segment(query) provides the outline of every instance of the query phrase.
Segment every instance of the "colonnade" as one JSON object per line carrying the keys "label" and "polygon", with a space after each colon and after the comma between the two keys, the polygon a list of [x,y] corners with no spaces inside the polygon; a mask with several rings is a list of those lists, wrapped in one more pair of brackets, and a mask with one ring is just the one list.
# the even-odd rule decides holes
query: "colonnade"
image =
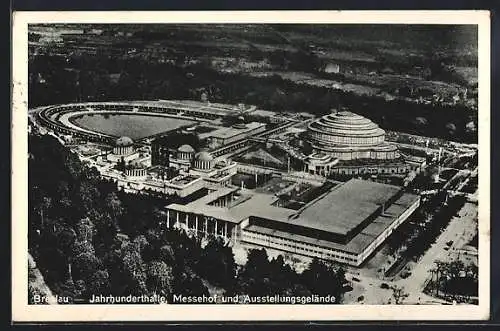
{"label": "colonnade", "polygon": [[177,151],[176,154],[177,159],[182,160],[192,160],[192,159],[194,156],[194,151],[192,152]]}
{"label": "colonnade", "polygon": [[217,157],[236,150],[243,147],[247,146],[250,142],[249,139],[243,139],[240,141],[231,143],[221,147],[211,152],[211,154]]}
{"label": "colonnade", "polygon": [[218,207],[226,207],[233,201],[234,197],[234,193],[229,193],[231,194],[225,195],[217,199],[210,203],[210,205]]}
{"label": "colonnade", "polygon": [[318,132],[312,131],[308,135],[314,140],[326,144],[352,146],[375,146],[384,143],[385,139],[385,135],[375,136],[361,136],[357,137],[350,135],[346,134],[345,136],[337,134],[329,134],[322,132]]}
{"label": "colonnade", "polygon": [[127,155],[133,152],[133,146],[129,145],[127,146],[115,146],[113,149],[113,154],[118,155]]}
{"label": "colonnade", "polygon": [[176,228],[182,228],[188,232],[194,232],[196,236],[207,236],[212,235],[221,237],[225,239],[229,239],[233,236],[231,233],[234,227],[234,225],[216,218],[206,216],[201,214],[191,213],[185,213],[178,211],[167,209],[167,228],[173,227]]}
{"label": "colonnade", "polygon": [[197,169],[204,170],[208,170],[212,169],[213,165],[213,161],[211,160],[196,160],[195,163],[195,168]]}

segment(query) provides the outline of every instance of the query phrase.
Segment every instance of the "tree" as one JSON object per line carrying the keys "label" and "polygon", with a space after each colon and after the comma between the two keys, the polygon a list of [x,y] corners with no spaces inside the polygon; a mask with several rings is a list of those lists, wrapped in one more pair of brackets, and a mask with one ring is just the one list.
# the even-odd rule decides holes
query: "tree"
{"label": "tree", "polygon": [[139,250],[137,245],[130,243],[123,248],[122,257],[123,269],[126,275],[129,280],[128,285],[128,292],[132,294],[141,295],[147,293],[146,282],[146,278],[145,267]]}
{"label": "tree", "polygon": [[345,271],[342,269],[335,270],[318,259],[314,258],[309,265],[307,269],[303,272],[301,276],[303,284],[309,288],[312,293],[324,296],[331,295],[335,296],[336,300],[336,303],[340,303],[343,291],[343,286],[346,281],[345,278]]}
{"label": "tree", "polygon": [[75,299],[76,298],[80,298],[82,293],[78,290],[73,281],[73,280],[69,279],[64,282],[60,283],[57,289],[57,293],[62,296],[65,297],[69,297],[70,299],[70,303],[74,303]]}
{"label": "tree", "polygon": [[108,271],[104,270],[97,270],[91,275],[86,283],[87,287],[87,296],[96,295],[106,295],[110,293],[110,283]]}
{"label": "tree", "polygon": [[154,293],[168,297],[172,294],[174,277],[173,274],[173,269],[164,262],[160,261],[151,261],[147,267],[147,284],[149,289]]}
{"label": "tree", "polygon": [[86,253],[90,254],[95,255],[95,250],[91,242],[89,241],[76,241],[74,245],[72,255],[75,257]]}
{"label": "tree", "polygon": [[124,212],[124,208],[120,200],[115,192],[111,192],[113,193],[108,194],[105,199],[105,203],[106,207],[110,210],[110,213],[113,218],[114,219],[118,219]]}
{"label": "tree", "polygon": [[182,270],[185,266],[189,267],[193,267],[200,258],[202,249],[201,248],[201,242],[199,238],[193,237],[191,238],[182,230],[171,229],[165,232],[165,241],[172,244],[170,245],[174,248],[175,256],[175,260],[178,267]]}
{"label": "tree", "polygon": [[83,242],[92,242],[93,237],[94,233],[94,227],[95,229],[93,222],[88,218],[87,218],[79,220],[75,226],[77,238],[78,241]]}
{"label": "tree", "polygon": [[477,134],[477,127],[475,122],[473,121],[471,121],[467,123],[465,127],[466,132],[470,134],[472,133]]}
{"label": "tree", "polygon": [[242,294],[247,294],[252,296],[273,295],[277,293],[273,287],[270,277],[270,272],[268,256],[265,249],[252,249],[248,251],[247,262],[238,276],[235,292]]}
{"label": "tree", "polygon": [[285,261],[281,255],[269,261],[265,249],[254,250],[249,250],[247,263],[238,274],[234,292],[238,294],[247,294],[251,296],[276,295],[277,294],[294,296],[301,295],[309,295],[313,293],[302,280],[301,275],[297,274],[295,270],[289,265]]}
{"label": "tree", "polygon": [[169,244],[161,246],[160,251],[160,257],[161,261],[163,261],[168,264],[173,264],[175,261],[175,254],[174,250],[171,245],[167,245]]}
{"label": "tree", "polygon": [[472,277],[477,279],[478,275],[478,267],[475,263],[471,263],[467,268],[467,270],[470,274],[471,272]]}
{"label": "tree", "polygon": [[156,224],[161,224],[166,218],[166,212],[155,206],[153,209],[152,213],[153,217],[153,223]]}
{"label": "tree", "polygon": [[299,295],[306,293],[311,294],[311,292],[302,284],[300,284],[300,276],[293,270],[291,266],[286,263],[282,255],[280,255],[277,257],[272,259],[269,264],[270,274],[270,278],[273,283],[273,287],[277,293],[290,296]]}
{"label": "tree", "polygon": [[95,255],[90,252],[85,252],[78,255],[73,258],[73,267],[72,269],[73,279],[77,280],[79,279],[84,280],[86,284],[92,275],[102,267],[102,263]]}
{"label": "tree", "polygon": [[393,286],[392,288],[393,292],[392,296],[394,300],[394,304],[402,304],[405,299],[409,296],[409,294],[405,292],[403,288],[397,286]]}
{"label": "tree", "polygon": [[79,191],[79,195],[81,200],[81,204],[84,213],[87,213],[94,208],[94,204],[100,199],[99,193],[97,189],[91,182],[83,181],[80,185]]}
{"label": "tree", "polygon": [[465,268],[465,266],[463,262],[457,259],[448,264],[446,264],[446,271],[452,278],[456,278],[459,276],[460,272],[464,270]]}
{"label": "tree", "polygon": [[175,293],[182,294],[186,296],[196,296],[209,295],[208,289],[203,283],[200,277],[196,276],[189,268],[183,272],[179,276],[175,286]]}
{"label": "tree", "polygon": [[446,124],[445,128],[449,135],[452,136],[454,135],[457,129],[456,125],[453,123],[450,122]]}
{"label": "tree", "polygon": [[253,249],[249,250],[248,254],[247,261],[244,268],[244,272],[248,277],[255,278],[261,278],[265,277],[269,275],[269,262],[267,253],[265,249],[261,248],[262,249]]}
{"label": "tree", "polygon": [[49,197],[45,197],[47,196],[43,197],[39,207],[40,219],[41,220],[40,225],[40,230],[43,231],[45,227],[45,225],[44,212],[45,212],[51,207],[52,203],[52,199]]}
{"label": "tree", "polygon": [[68,277],[72,280],[72,267],[73,253],[75,245],[76,235],[74,229],[64,224],[63,223],[57,234],[58,244],[59,249],[61,250],[66,259],[66,263],[68,270]]}
{"label": "tree", "polygon": [[140,235],[136,237],[135,237],[133,241],[133,245],[135,245],[138,251],[138,252],[142,253],[143,251],[149,244],[148,240],[147,240],[145,235]]}
{"label": "tree", "polygon": [[219,285],[225,288],[233,286],[236,274],[236,265],[232,249],[224,244],[219,238],[211,241],[203,248],[200,259],[197,264],[197,270],[199,270],[200,274],[215,285]]}

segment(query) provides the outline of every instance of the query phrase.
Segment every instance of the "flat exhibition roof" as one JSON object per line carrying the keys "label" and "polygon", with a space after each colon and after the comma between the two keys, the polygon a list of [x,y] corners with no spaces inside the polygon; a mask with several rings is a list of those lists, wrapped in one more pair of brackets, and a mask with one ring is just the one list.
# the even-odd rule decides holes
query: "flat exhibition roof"
{"label": "flat exhibition roof", "polygon": [[[237,188],[233,188],[225,187],[211,193],[201,198],[186,205],[172,204],[166,207],[169,209],[189,213],[196,213],[237,224],[250,216],[274,219],[281,221],[285,221],[297,211],[273,206],[271,205],[277,198],[273,195],[247,192],[247,190],[241,190]],[[239,201],[234,201],[229,208],[210,205],[210,203],[220,197],[237,192],[244,193],[240,196]]]}
{"label": "flat exhibition roof", "polygon": [[410,207],[419,200],[419,196],[411,194],[405,193],[388,208],[383,215],[379,216],[351,240],[347,244],[343,244],[334,242],[291,233],[256,225],[251,225],[245,228],[244,230],[282,238],[295,241],[346,252],[357,255],[361,253],[398,218]]}
{"label": "flat exhibition roof", "polygon": [[222,188],[184,206],[180,205],[170,205],[169,208],[185,212],[196,212],[228,221],[238,223],[244,219],[252,216],[324,231],[345,235],[357,226],[378,209],[381,205],[386,202],[401,190],[401,187],[361,180],[353,179],[336,187],[331,191],[317,198],[298,211],[279,207],[272,206],[272,204],[278,198],[272,195],[249,192],[243,200],[228,208],[216,207],[208,204],[219,197],[241,190],[234,188]]}
{"label": "flat exhibition roof", "polygon": [[346,235],[350,231],[356,227],[377,210],[381,205],[385,203],[399,192],[401,187],[356,179],[352,179],[347,182],[339,186],[305,206],[291,219],[287,222],[305,227]]}
{"label": "flat exhibition roof", "polygon": [[[166,208],[187,213],[200,214],[236,224],[251,216],[335,233],[344,234],[353,229],[379,208],[381,204],[386,202],[400,191],[401,187],[361,180],[353,179],[336,187],[331,191],[311,202],[299,211],[278,207],[271,205],[278,199],[274,195],[258,193],[249,190],[227,187],[221,188],[201,198],[186,205],[172,204]],[[412,205],[419,200],[419,196],[405,193],[385,209],[384,215],[379,215],[358,233],[346,244],[337,243],[256,225],[249,225],[245,230],[262,233],[284,238],[349,252],[353,254],[359,254],[389,226]],[[209,205],[217,198],[225,196],[232,193],[238,193],[239,198],[231,203],[229,208]]]}

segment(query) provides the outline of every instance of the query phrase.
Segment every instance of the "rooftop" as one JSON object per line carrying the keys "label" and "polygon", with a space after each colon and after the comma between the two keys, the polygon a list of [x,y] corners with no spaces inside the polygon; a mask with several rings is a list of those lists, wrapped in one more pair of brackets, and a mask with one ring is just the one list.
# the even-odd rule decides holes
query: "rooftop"
{"label": "rooftop", "polygon": [[[345,234],[357,226],[379,208],[381,204],[385,203],[400,191],[400,187],[367,181],[352,179],[312,201],[299,211],[278,207],[271,205],[278,199],[275,195],[260,193],[251,190],[225,187],[212,192],[186,205],[174,204],[169,205],[168,209],[191,213],[196,213],[237,224],[251,216],[330,232]],[[356,254],[362,252],[371,243],[391,224],[413,204],[419,200],[419,196],[405,193],[385,209],[384,214],[379,215],[358,233],[346,244],[339,243],[252,224],[245,228],[245,230],[262,233],[293,240],[297,240],[320,246],[333,248]],[[238,196],[232,200],[227,207],[218,207],[210,204],[217,199],[233,194]]]}
{"label": "rooftop", "polygon": [[197,153],[195,157],[197,160],[204,161],[212,161],[214,159],[212,155],[209,153],[205,151],[204,151]]}
{"label": "rooftop", "polygon": [[192,146],[188,145],[189,144],[185,144],[181,146],[178,149],[179,152],[190,153],[196,152],[195,151]]}
{"label": "rooftop", "polygon": [[[401,187],[355,179],[351,180],[337,187],[309,203],[298,211],[271,205],[278,199],[273,195],[227,187],[222,188],[186,205],[170,205],[169,208],[187,212],[197,211],[208,216],[218,217],[227,221],[238,223],[249,216],[253,216],[301,226],[309,228],[346,235],[377,210],[381,205],[385,203],[400,191]],[[225,196],[233,193],[240,195],[239,200],[232,202],[230,208],[211,206],[210,203],[220,197]]]}
{"label": "rooftop", "polygon": [[216,130],[209,133],[208,134],[209,137],[224,139],[226,139],[245,132],[253,130],[260,127],[265,126],[265,124],[264,123],[256,122],[252,122],[246,124],[245,128],[241,128],[229,127],[224,127]]}
{"label": "rooftop", "polygon": [[333,190],[318,198],[307,205],[292,219],[288,222],[302,226],[345,235],[356,227],[372,214],[383,204],[398,193],[401,189],[400,187],[356,179],[352,179],[347,182],[338,186]]}
{"label": "rooftop", "polygon": [[[213,217],[226,221],[234,223],[239,223],[250,216],[255,216],[265,218],[270,218],[285,221],[296,211],[283,208],[275,207],[271,205],[277,198],[273,195],[254,193],[247,190],[242,190],[235,188],[226,187],[210,193],[201,198],[186,205],[171,204],[167,208],[185,212],[197,212],[206,216]],[[219,207],[210,205],[210,203],[221,197],[231,194],[236,193],[240,194],[239,198],[231,203],[230,207]]]}
{"label": "rooftop", "polygon": [[337,242],[323,240],[283,231],[273,229],[256,225],[251,225],[245,228],[245,231],[249,231],[280,237],[289,240],[295,240],[308,243],[314,245],[335,249],[354,254],[358,254],[362,252],[391,224],[405,211],[420,198],[416,195],[410,194],[405,194],[397,200],[385,212],[385,214],[378,217],[346,244],[336,243]]}
{"label": "rooftop", "polygon": [[174,185],[183,186],[188,184],[194,181],[199,179],[200,178],[195,176],[189,175],[179,175],[179,176],[172,178],[169,182],[169,183]]}
{"label": "rooftop", "polygon": [[124,147],[133,145],[133,140],[130,138],[125,136],[121,136],[123,137],[118,138],[115,143],[116,146],[124,146]]}

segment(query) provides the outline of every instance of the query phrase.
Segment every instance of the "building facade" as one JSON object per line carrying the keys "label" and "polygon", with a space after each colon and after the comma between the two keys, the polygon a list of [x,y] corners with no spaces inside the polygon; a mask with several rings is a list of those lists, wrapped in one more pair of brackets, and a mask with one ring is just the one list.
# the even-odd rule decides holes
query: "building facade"
{"label": "building facade", "polygon": [[336,164],[338,164],[338,159],[329,154],[321,153],[312,153],[305,161],[306,169],[305,169],[307,173],[317,175],[327,176],[333,171]]}

